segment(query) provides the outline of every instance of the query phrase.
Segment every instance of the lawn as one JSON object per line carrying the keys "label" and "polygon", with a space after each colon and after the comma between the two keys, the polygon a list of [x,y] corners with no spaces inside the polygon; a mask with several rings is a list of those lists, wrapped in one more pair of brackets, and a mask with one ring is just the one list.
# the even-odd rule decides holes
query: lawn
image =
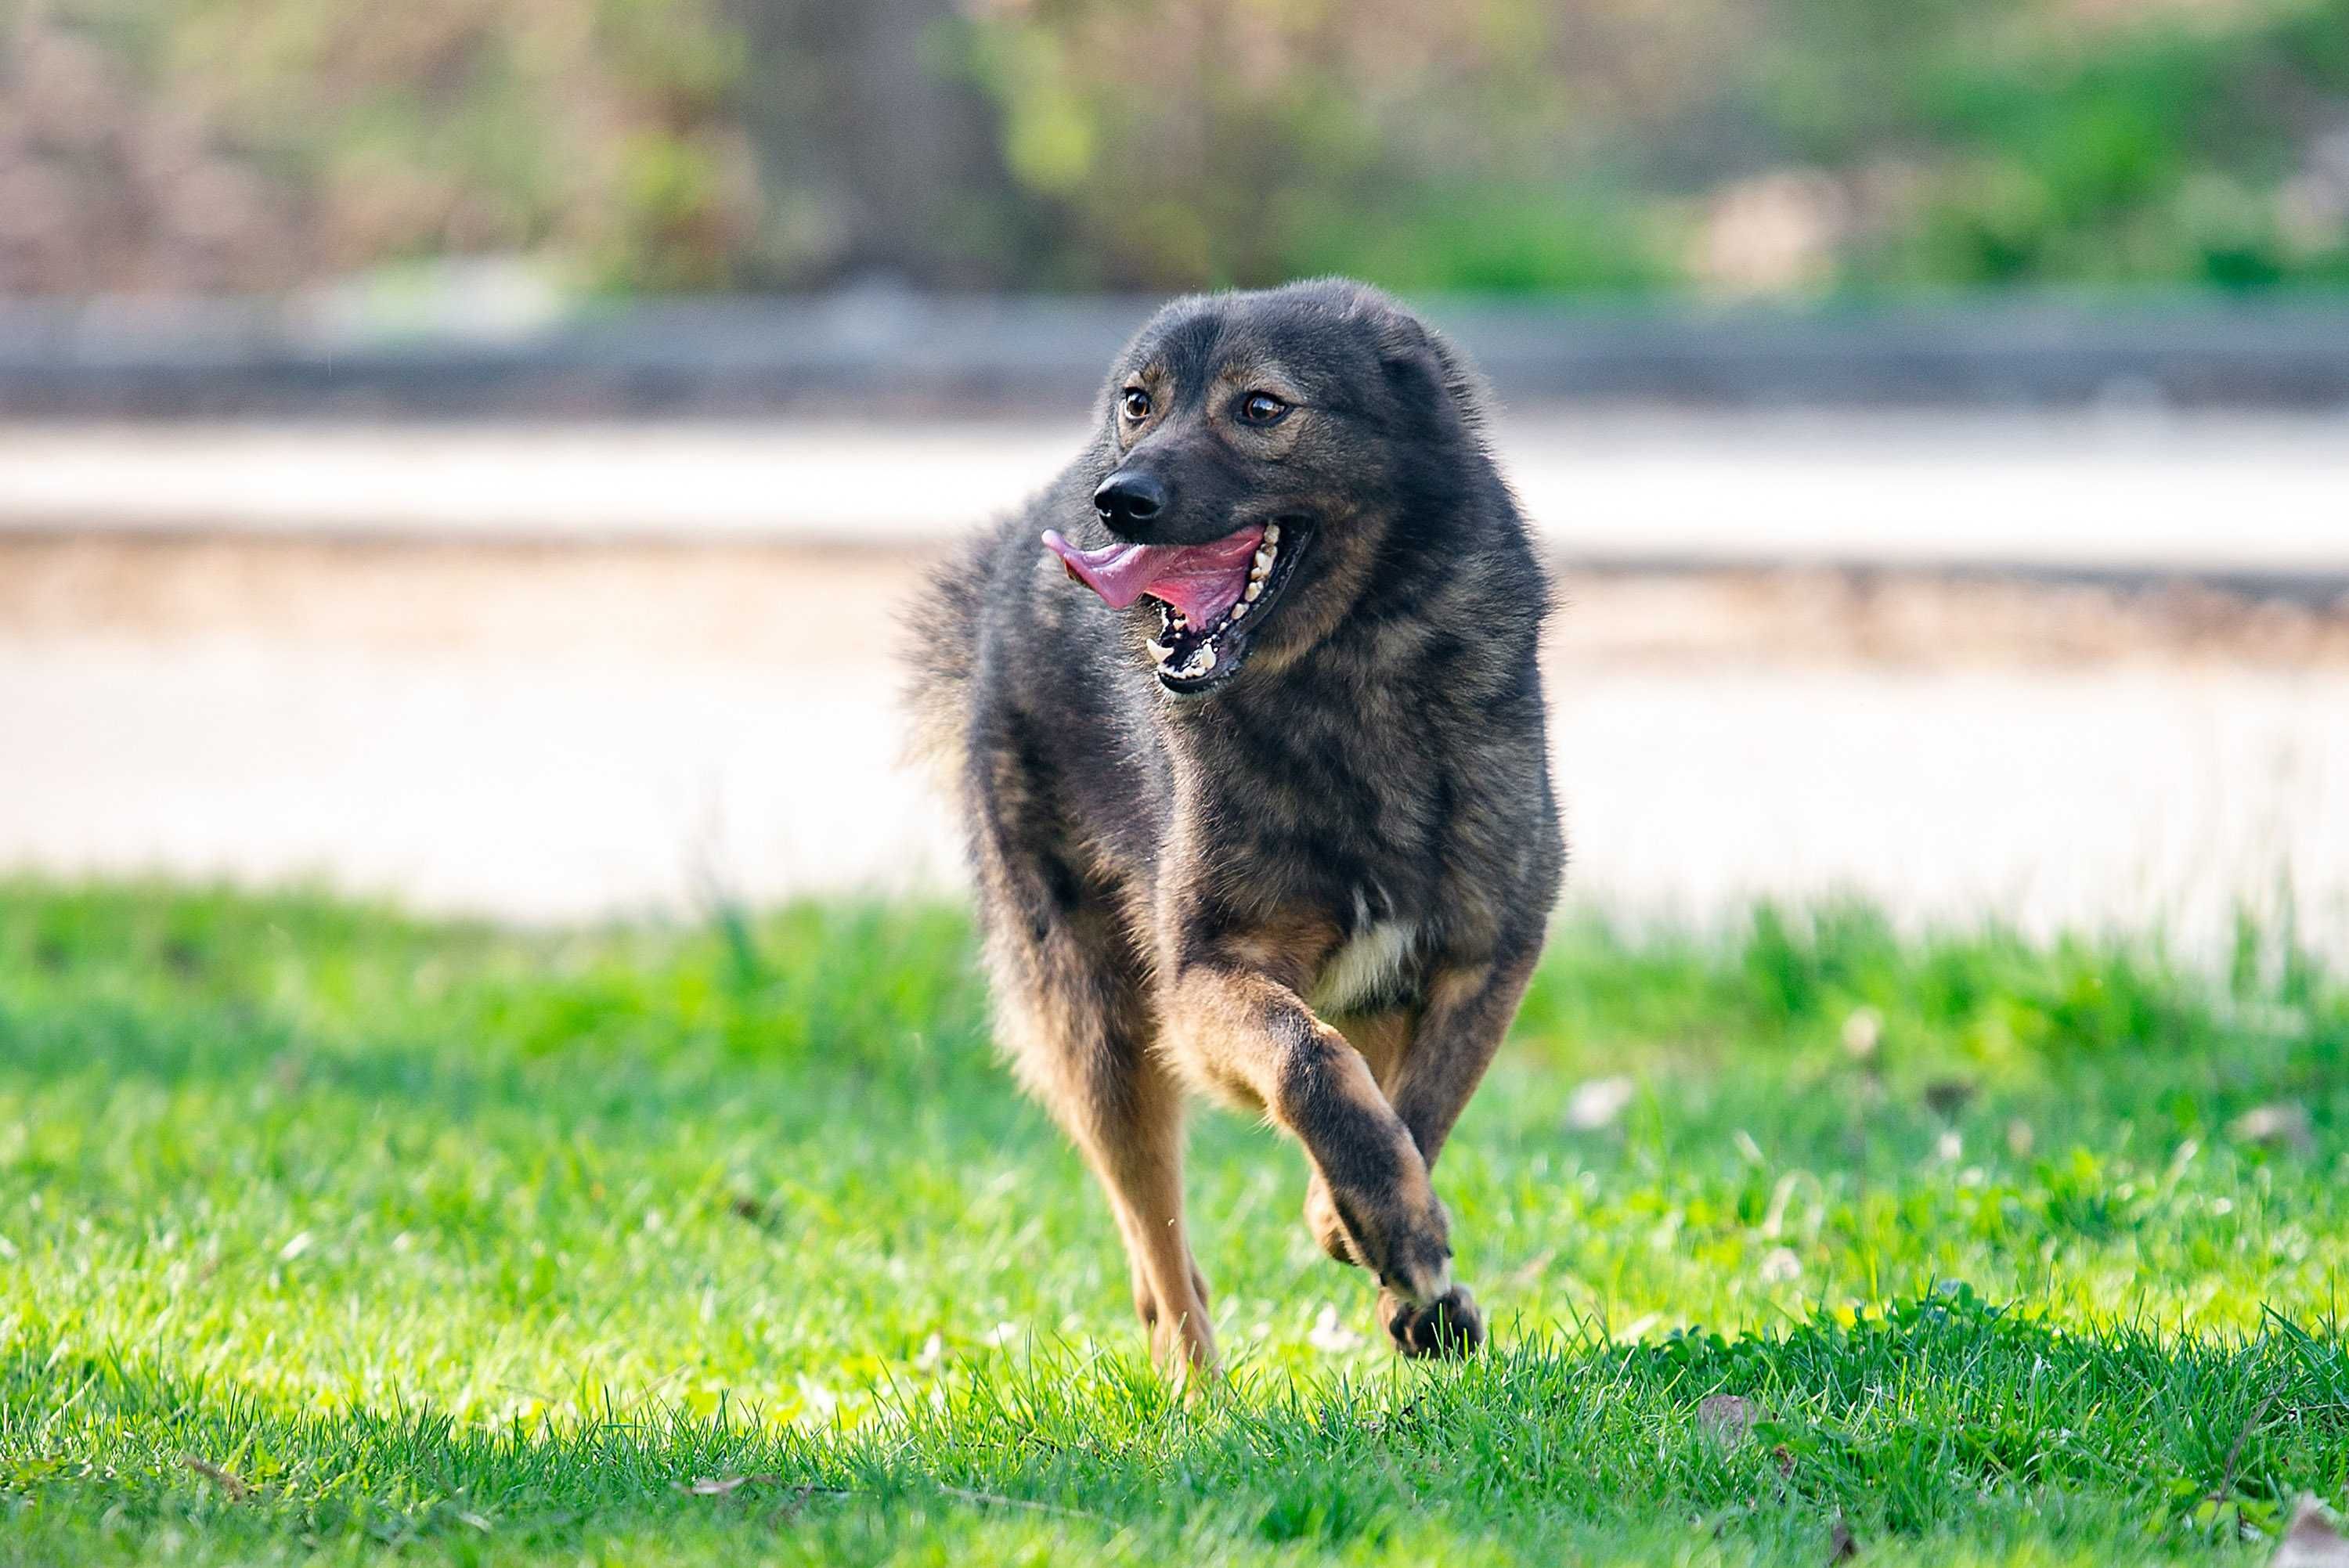
{"label": "lawn", "polygon": [[1496,1351],[1466,1367],[1401,1367],[1382,1348],[1362,1278],[1322,1259],[1301,1224],[1299,1161],[1265,1130],[1221,1113],[1199,1119],[1190,1191],[1230,1378],[1185,1400],[1148,1371],[1112,1230],[1074,1157],[990,1061],[966,921],[952,909],[833,903],[680,927],[521,934],[306,897],[0,885],[0,1563],[331,1561],[509,1563],[1826,1563],[1842,1534],[1873,1562],[2261,1562],[2300,1493],[2341,1504],[2349,1473],[2349,1351],[2338,1309],[2349,1256],[2349,995],[2273,934],[2246,928],[2230,972],[2200,973],[2140,945],[2026,943],[1995,931],[1900,937],[1864,911],[1773,912],[1712,936],[1563,924],[1515,1038],[1437,1172]]}

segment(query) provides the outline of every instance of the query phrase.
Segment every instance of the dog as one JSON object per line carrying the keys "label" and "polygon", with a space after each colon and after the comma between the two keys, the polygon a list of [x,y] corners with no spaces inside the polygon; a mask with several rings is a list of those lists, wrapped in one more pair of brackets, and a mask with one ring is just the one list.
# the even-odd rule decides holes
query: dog
{"label": "dog", "polygon": [[1405,1356],[1464,1357],[1485,1337],[1477,1303],[1453,1274],[1449,1220],[1429,1172],[1516,1013],[1546,935],[1566,856],[1552,789],[1537,645],[1550,595],[1518,508],[1485,446],[1482,387],[1461,354],[1407,310],[1368,285],[1323,279],[1268,291],[1181,298],[1159,310],[1115,362],[1086,449],[1025,511],[986,532],[936,576],[910,612],[914,728],[965,819],[1000,1046],[1097,1172],[1130,1256],[1133,1300],[1159,1362],[1179,1377],[1216,1366],[1206,1287],[1186,1238],[1182,1181],[1185,1091],[1202,1091],[1266,1116],[1301,1145],[1310,1169],[1304,1217],[1323,1249],[1376,1276],[1379,1320]]}

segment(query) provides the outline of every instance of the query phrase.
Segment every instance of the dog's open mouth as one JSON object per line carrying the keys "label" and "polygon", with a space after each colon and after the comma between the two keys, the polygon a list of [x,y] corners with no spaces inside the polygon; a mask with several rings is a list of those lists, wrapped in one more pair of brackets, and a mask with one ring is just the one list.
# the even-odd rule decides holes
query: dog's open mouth
{"label": "dog's open mouth", "polygon": [[1172,691],[1196,692],[1231,677],[1244,661],[1254,636],[1290,574],[1302,538],[1297,520],[1247,525],[1219,540],[1195,545],[1115,544],[1091,551],[1077,548],[1057,531],[1045,531],[1042,542],[1061,561],[1070,576],[1091,589],[1113,608],[1126,609],[1146,596],[1156,603],[1160,625],[1145,645],[1161,682]]}

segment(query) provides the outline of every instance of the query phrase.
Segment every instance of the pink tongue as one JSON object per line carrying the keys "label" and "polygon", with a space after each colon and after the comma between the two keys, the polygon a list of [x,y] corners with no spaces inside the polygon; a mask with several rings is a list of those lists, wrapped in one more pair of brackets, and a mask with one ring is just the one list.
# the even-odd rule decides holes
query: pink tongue
{"label": "pink tongue", "polygon": [[1198,545],[1112,545],[1092,551],[1079,549],[1054,529],[1042,534],[1043,544],[1061,560],[1068,571],[1113,608],[1125,609],[1146,593],[1171,605],[1196,627],[1209,627],[1245,592],[1249,566],[1262,536],[1262,527],[1251,526],[1218,541]]}

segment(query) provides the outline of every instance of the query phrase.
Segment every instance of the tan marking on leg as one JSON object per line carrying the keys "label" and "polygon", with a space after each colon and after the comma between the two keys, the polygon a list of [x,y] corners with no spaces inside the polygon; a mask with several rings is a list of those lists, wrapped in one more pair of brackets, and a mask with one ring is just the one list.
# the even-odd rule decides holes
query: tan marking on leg
{"label": "tan marking on leg", "polygon": [[1424,1009],[1395,1074],[1386,1081],[1396,1109],[1431,1167],[1499,1047],[1529,982],[1537,954],[1531,952],[1504,966],[1475,965],[1444,969],[1430,978]]}
{"label": "tan marking on leg", "polygon": [[1262,1105],[1273,1120],[1299,1140],[1312,1161],[1350,1251],[1402,1297],[1417,1305],[1433,1301],[1450,1288],[1447,1222],[1410,1134],[1380,1090],[1366,1060],[1342,1036],[1315,1016],[1295,991],[1256,973],[1195,965],[1175,976],[1168,993],[1164,1036],[1169,1050],[1196,1073]]}
{"label": "tan marking on leg", "polygon": [[1363,1056],[1382,1089],[1390,1087],[1409,1049],[1417,1023],[1417,1008],[1397,1007],[1373,1013],[1350,1015],[1331,1019],[1332,1026]]}
{"label": "tan marking on leg", "polygon": [[1128,1252],[1137,1313],[1150,1332],[1154,1359],[1177,1377],[1216,1367],[1216,1356],[1203,1284],[1186,1240],[1182,1184],[1184,1125],[1180,1087],[1145,1042],[1139,1018],[1106,1018],[1050,985],[1039,991],[999,965],[997,982],[1000,1029],[1024,1078],[1070,1134],[1101,1181]]}

